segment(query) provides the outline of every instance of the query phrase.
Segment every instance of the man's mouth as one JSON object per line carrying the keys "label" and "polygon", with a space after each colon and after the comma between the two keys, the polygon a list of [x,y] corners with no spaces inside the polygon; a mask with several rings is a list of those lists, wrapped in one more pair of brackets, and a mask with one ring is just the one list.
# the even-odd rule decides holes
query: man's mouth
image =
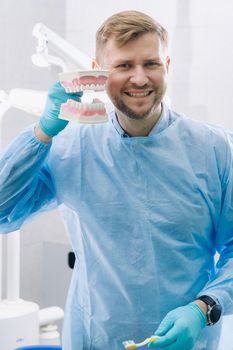
{"label": "man's mouth", "polygon": [[148,91],[146,91],[142,92],[144,91],[136,92],[128,92],[130,91],[125,92],[126,95],[132,97],[145,97],[151,94],[152,92],[152,90]]}

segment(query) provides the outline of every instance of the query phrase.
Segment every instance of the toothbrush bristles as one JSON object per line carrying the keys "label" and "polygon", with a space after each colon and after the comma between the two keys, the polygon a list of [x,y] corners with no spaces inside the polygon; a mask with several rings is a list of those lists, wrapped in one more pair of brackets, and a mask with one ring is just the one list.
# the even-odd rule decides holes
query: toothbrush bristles
{"label": "toothbrush bristles", "polygon": [[126,350],[127,348],[128,350],[131,349],[136,349],[137,347],[134,341],[132,340],[127,340],[129,341],[124,341],[123,344]]}

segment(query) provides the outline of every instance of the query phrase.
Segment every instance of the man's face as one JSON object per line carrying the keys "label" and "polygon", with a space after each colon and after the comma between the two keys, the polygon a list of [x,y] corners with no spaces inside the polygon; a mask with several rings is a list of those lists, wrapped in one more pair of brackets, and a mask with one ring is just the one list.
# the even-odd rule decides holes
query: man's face
{"label": "man's face", "polygon": [[166,90],[166,82],[169,59],[166,55],[165,50],[162,46],[159,38],[156,33],[147,33],[129,42],[122,47],[118,47],[114,39],[110,39],[105,46],[99,63],[101,67],[110,71],[109,77],[107,81],[107,92],[118,112],[131,119],[142,120],[153,116],[160,105]]}

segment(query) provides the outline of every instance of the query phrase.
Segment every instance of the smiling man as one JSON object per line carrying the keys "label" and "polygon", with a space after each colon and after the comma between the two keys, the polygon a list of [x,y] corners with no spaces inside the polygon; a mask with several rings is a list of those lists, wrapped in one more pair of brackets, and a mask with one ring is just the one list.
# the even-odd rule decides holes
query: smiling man
{"label": "smiling man", "polygon": [[128,23],[127,12],[122,15],[122,20],[119,20],[118,15],[111,17],[111,22],[107,22],[103,24],[97,33],[96,38],[96,49],[97,65],[110,71],[109,78],[107,82],[107,92],[115,107],[119,123],[128,134],[132,136],[142,135],[146,136],[157,122],[161,113],[161,102],[165,94],[167,82],[167,75],[170,59],[167,54],[167,34],[164,28],[155,22],[151,22],[150,18],[144,15],[140,17],[139,12],[132,12],[128,13],[131,21],[135,20],[135,24],[141,20],[140,27],[136,25],[134,28],[127,28]]}
{"label": "smiling man", "polygon": [[[137,343],[154,334],[159,336],[158,340],[150,343],[148,347],[170,350],[217,350],[221,326],[221,314],[233,313],[233,156],[232,135],[225,130],[190,119],[169,109],[163,101],[166,90],[170,59],[167,52],[167,31],[147,14],[135,11],[125,11],[114,15],[107,19],[97,32],[95,66],[109,70],[107,92],[115,108],[109,115],[109,123],[94,125],[72,125],[58,117],[61,104],[69,98],[80,100],[81,94],[66,94],[60,83],[56,83],[49,91],[46,107],[39,124],[24,131],[10,146],[2,156],[0,163],[0,231],[6,233],[18,229],[28,217],[58,205],[76,257],[75,265],[66,307],[62,346],[64,350],[119,350],[123,348],[122,342],[131,338]],[[218,264],[214,258],[217,250],[219,254]]]}

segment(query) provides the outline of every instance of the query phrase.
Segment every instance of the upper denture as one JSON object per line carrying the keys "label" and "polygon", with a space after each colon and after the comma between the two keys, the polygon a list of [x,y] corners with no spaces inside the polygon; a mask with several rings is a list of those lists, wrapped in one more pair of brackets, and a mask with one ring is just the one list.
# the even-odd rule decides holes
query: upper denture
{"label": "upper denture", "polygon": [[108,76],[108,71],[101,70],[97,71],[95,70],[92,70],[88,71],[70,72],[60,73],[60,80],[63,87],[69,91],[66,92],[74,91],[79,90],[77,91],[89,89],[90,90],[103,90]]}

